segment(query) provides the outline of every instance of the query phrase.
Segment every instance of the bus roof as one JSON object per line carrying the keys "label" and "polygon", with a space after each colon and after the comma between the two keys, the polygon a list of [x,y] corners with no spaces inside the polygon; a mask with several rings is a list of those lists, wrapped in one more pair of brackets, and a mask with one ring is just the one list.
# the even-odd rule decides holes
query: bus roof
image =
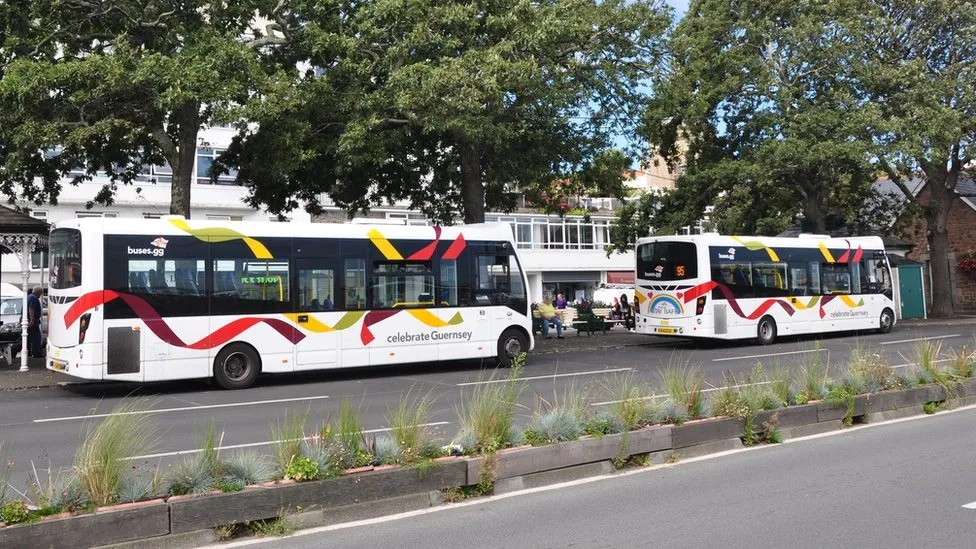
{"label": "bus roof", "polygon": [[864,249],[884,249],[883,240],[877,236],[839,237],[832,237],[825,235],[802,234],[798,237],[780,237],[725,235],[714,233],[693,235],[679,235],[644,237],[637,240],[637,246],[645,243],[662,241],[667,242],[690,242],[707,246],[747,246],[756,246],[772,248],[818,248],[822,245],[828,248],[854,248],[859,246]]}
{"label": "bus roof", "polygon": [[[320,223],[260,222],[245,222],[185,219],[180,216],[167,216],[158,219],[106,218],[86,218],[62,220],[53,224],[52,229],[71,228],[108,234],[131,235],[151,235],[155,236],[192,234],[196,236],[206,236],[211,229],[214,235],[226,236],[229,230],[247,237],[370,238],[373,231],[377,231],[384,238],[431,240],[435,237],[435,226],[407,226],[382,224]],[[440,227],[440,240],[451,240],[462,234],[465,240],[476,240],[513,241],[512,228],[506,223],[483,223]]]}

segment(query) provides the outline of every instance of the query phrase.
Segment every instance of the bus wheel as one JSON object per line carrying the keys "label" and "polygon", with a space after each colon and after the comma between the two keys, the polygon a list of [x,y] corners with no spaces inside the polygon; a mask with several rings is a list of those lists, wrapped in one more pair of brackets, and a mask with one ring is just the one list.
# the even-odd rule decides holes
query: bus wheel
{"label": "bus wheel", "polygon": [[520,331],[513,328],[509,328],[503,332],[499,339],[498,344],[497,362],[500,367],[511,367],[515,358],[520,354],[528,351],[528,341],[525,335]]}
{"label": "bus wheel", "polygon": [[254,349],[248,345],[236,343],[224,347],[217,355],[214,365],[214,378],[219,386],[225,389],[243,389],[252,385],[260,370],[260,358]]}
{"label": "bus wheel", "polygon": [[880,318],[879,333],[888,333],[891,331],[894,324],[894,314],[892,310],[886,307],[882,312]]}
{"label": "bus wheel", "polygon": [[775,321],[772,317],[767,315],[761,318],[758,324],[757,331],[757,339],[760,345],[770,345],[775,341],[777,334],[777,329]]}

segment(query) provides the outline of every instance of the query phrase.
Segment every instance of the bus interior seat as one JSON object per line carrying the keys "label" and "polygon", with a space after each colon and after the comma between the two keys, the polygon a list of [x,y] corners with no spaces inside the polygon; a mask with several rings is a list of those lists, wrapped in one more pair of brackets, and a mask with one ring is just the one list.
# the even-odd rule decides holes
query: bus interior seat
{"label": "bus interior seat", "polygon": [[177,290],[188,295],[198,295],[199,293],[198,288],[197,288],[189,271],[185,269],[176,269],[174,276],[174,279]]}
{"label": "bus interior seat", "polygon": [[733,280],[734,284],[744,286],[749,286],[750,284],[744,273],[741,268],[737,268],[733,273]]}
{"label": "bus interior seat", "polygon": [[146,290],[145,286],[142,282],[139,272],[129,272],[129,287],[130,291],[137,292],[143,292]]}
{"label": "bus interior seat", "polygon": [[168,290],[168,286],[165,281],[162,275],[155,270],[156,269],[151,269],[148,276],[150,284],[151,289],[156,290]]}
{"label": "bus interior seat", "polygon": [[242,295],[241,291],[234,281],[233,273],[229,271],[217,271],[215,278],[215,289],[217,293],[227,296],[234,297],[238,297]]}
{"label": "bus interior seat", "polygon": [[323,309],[321,304],[317,298],[313,298],[310,302],[310,309],[313,311],[322,311]]}

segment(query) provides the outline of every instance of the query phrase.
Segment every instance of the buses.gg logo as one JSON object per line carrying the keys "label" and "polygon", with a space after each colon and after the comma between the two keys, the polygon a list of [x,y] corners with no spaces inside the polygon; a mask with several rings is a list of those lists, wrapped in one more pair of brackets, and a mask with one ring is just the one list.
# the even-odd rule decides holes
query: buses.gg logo
{"label": "buses.gg logo", "polygon": [[165,249],[168,244],[168,240],[162,237],[159,237],[150,242],[151,247],[141,248],[134,248],[130,246],[127,247],[128,255],[149,255],[157,257],[162,257],[165,253]]}

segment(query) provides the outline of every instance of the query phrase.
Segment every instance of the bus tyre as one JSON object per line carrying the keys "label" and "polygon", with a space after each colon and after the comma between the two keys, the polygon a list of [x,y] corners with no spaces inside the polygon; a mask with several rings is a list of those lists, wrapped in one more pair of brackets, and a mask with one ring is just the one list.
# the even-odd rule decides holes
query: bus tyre
{"label": "bus tyre", "polygon": [[890,308],[885,308],[882,312],[880,318],[879,333],[888,333],[891,331],[894,324],[894,313]]}
{"label": "bus tyre", "polygon": [[509,328],[503,332],[499,339],[498,344],[497,362],[499,367],[511,367],[514,361],[515,357],[522,353],[527,352],[528,348],[528,341],[526,336],[520,331],[513,328]]}
{"label": "bus tyre", "polygon": [[216,357],[214,365],[214,378],[219,386],[229,390],[246,388],[252,385],[260,370],[260,359],[257,353],[251,346],[240,343],[234,343],[223,348]]}
{"label": "bus tyre", "polygon": [[777,329],[775,321],[771,316],[765,316],[760,319],[757,328],[757,339],[760,345],[770,345],[775,341],[777,334]]}

